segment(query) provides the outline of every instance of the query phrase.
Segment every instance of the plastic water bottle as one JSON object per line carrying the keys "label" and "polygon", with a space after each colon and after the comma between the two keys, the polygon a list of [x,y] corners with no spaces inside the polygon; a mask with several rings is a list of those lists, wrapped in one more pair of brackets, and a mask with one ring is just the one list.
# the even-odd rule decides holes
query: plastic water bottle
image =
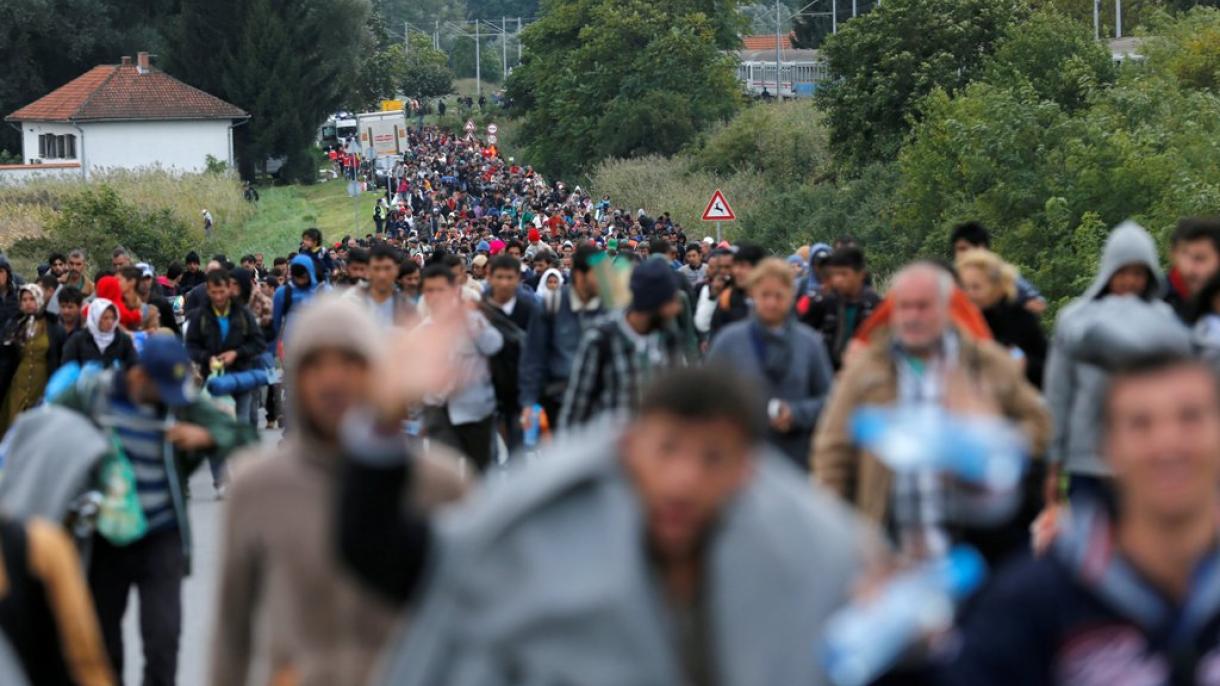
{"label": "plastic water bottle", "polygon": [[541,428],[541,416],[543,409],[540,404],[534,404],[531,408],[529,418],[524,428],[523,443],[524,447],[528,450],[532,450],[538,445]]}
{"label": "plastic water bottle", "polygon": [[829,679],[837,686],[863,686],[883,675],[911,645],[927,634],[948,629],[953,623],[956,603],[979,586],[986,574],[985,564],[979,553],[969,546],[955,546],[946,556],[931,561],[896,577],[876,596],[866,601],[850,605],[833,615],[827,625],[822,657]]}
{"label": "plastic water bottle", "polygon": [[1009,421],[995,417],[952,414],[942,407],[931,405],[902,408],[862,407],[852,416],[851,429],[854,440],[874,454],[891,469],[897,472],[929,470],[944,472],[964,482],[996,491],[1010,490],[1018,486],[1027,464],[1028,443],[1023,434]]}

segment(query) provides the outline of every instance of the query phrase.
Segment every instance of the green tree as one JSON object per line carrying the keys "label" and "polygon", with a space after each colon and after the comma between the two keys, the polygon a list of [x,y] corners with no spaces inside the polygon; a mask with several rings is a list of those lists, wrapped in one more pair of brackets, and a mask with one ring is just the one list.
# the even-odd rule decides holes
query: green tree
{"label": "green tree", "polygon": [[998,85],[1011,85],[1020,82],[1028,84],[1041,99],[1053,101],[1065,110],[1072,111],[1084,106],[1090,93],[1114,83],[1117,73],[1111,54],[1105,46],[1093,40],[1091,33],[1085,25],[1052,10],[1035,13],[1027,20],[1010,28],[1005,39],[997,50],[986,72],[986,81]]}
{"label": "green tree", "polygon": [[311,182],[316,176],[316,165],[310,151],[319,124],[346,101],[359,70],[357,56],[368,43],[367,24],[370,8],[368,0],[185,0],[172,64],[185,80],[235,104],[252,114],[249,124],[238,129],[236,141],[242,175],[247,179],[268,158],[285,158],[281,176]]}
{"label": "green tree", "polygon": [[446,95],[452,92],[453,73],[447,65],[447,58],[444,53],[433,48],[430,40],[424,35],[412,34],[410,38],[410,50],[403,58],[401,71],[397,74],[399,91],[410,97],[428,98]]}
{"label": "green tree", "polygon": [[[1058,102],[1058,95],[1022,77],[1006,83],[979,81],[954,96],[939,90],[924,102],[922,119],[900,157],[901,181],[894,200],[897,209],[893,231],[919,247],[909,254],[945,254],[949,225],[965,219],[980,220],[993,229],[996,250],[1015,263],[1058,305],[1078,294],[1091,279],[1107,228],[1131,217],[1165,239],[1179,216],[1213,212],[1220,204],[1220,161],[1212,151],[1220,147],[1220,92],[1197,86],[1190,73],[1177,71],[1174,56],[1193,51],[1195,38],[1220,27],[1220,11],[1196,10],[1186,17],[1167,21],[1144,63],[1125,67],[1112,87],[1098,87],[1072,109]],[[1048,54],[1068,55],[1077,43],[1066,30],[1057,46],[1045,45]],[[1204,53],[1220,51],[1215,45],[1198,49]],[[996,60],[1006,57],[1004,47],[996,53]],[[1014,29],[1012,41],[1022,40]]]}
{"label": "green tree", "polygon": [[917,111],[918,102],[937,87],[954,93],[976,78],[986,57],[1011,25],[1026,14],[1022,0],[887,0],[873,11],[847,23],[823,46],[834,80],[819,91],[818,99],[828,114],[831,143],[840,159],[852,166],[895,157]]}
{"label": "green tree", "polygon": [[[476,65],[475,42],[473,37],[459,35],[454,38],[449,55],[449,65],[457,78],[474,78],[476,74]],[[501,44],[485,34],[480,38],[479,65],[478,71],[483,81],[497,83],[501,81],[503,74],[501,55]]]}
{"label": "green tree", "polygon": [[345,101],[344,109],[354,112],[360,112],[378,109],[381,100],[392,98],[396,93],[404,65],[404,57],[401,46],[390,34],[385,18],[373,11],[369,16],[365,34],[362,38],[359,54],[364,55]]}
{"label": "green tree", "polygon": [[727,118],[740,103],[739,87],[734,79],[732,58],[720,50],[735,46],[741,21],[731,0],[674,0],[663,4],[641,0],[552,0],[544,5],[545,16],[525,30],[526,61],[509,76],[509,94],[523,119],[521,135],[530,159],[548,173],[568,175],[587,168],[606,157],[677,151],[708,123]]}

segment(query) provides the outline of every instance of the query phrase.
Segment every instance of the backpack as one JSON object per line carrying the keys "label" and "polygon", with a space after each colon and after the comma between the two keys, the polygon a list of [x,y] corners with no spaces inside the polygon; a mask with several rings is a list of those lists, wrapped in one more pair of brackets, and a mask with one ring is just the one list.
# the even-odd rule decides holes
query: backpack
{"label": "backpack", "polygon": [[479,309],[488,321],[503,336],[503,345],[499,352],[489,358],[489,369],[498,409],[506,416],[517,407],[519,387],[519,363],[522,349],[526,339],[526,332],[519,327],[502,311],[483,302]]}

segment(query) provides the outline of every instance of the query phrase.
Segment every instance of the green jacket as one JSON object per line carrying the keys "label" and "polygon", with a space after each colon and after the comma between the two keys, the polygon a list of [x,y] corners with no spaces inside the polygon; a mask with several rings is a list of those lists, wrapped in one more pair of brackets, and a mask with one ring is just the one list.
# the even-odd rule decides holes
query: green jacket
{"label": "green jacket", "polygon": [[[207,451],[184,452],[174,449],[167,440],[164,444],[164,461],[169,478],[171,495],[182,541],[187,575],[191,567],[191,540],[190,521],[186,505],[186,485],[191,474],[209,457],[227,458],[239,448],[258,441],[258,433],[254,427],[241,424],[204,398],[198,398],[189,405],[171,412],[172,421],[194,424],[207,429],[215,445]],[[108,428],[105,417],[109,414],[110,395],[118,372],[112,370],[93,374],[82,374],[76,383],[54,399],[54,403],[82,414],[105,432]]]}

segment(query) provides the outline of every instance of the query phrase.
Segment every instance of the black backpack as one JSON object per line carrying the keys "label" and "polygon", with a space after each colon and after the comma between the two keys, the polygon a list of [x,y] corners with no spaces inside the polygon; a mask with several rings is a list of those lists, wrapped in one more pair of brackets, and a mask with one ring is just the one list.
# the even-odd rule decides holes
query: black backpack
{"label": "black backpack", "polygon": [[519,365],[521,354],[526,338],[526,332],[517,325],[503,311],[484,302],[480,306],[480,310],[488,322],[503,336],[503,345],[499,352],[489,358],[490,373],[498,410],[506,416],[516,409],[518,403],[519,381]]}

